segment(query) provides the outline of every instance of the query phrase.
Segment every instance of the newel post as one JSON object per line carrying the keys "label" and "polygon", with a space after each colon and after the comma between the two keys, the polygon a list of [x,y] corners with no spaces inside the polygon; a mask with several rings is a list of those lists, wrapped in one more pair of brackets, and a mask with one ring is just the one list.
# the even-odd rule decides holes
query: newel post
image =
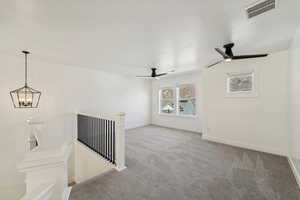
{"label": "newel post", "polygon": [[118,113],[116,119],[116,133],[115,131],[116,137],[115,145],[116,155],[116,167],[118,171],[121,171],[125,169],[126,168],[125,163],[125,113]]}

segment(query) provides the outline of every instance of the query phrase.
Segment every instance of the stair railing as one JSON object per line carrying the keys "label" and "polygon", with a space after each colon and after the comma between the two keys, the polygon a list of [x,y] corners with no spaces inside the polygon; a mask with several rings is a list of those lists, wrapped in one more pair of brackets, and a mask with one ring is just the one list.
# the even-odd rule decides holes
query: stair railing
{"label": "stair railing", "polygon": [[125,118],[125,113],[120,113],[114,117],[110,118],[92,115],[83,113],[79,113],[77,116],[77,140],[101,156],[109,162],[114,165],[117,170],[120,171],[126,168],[125,165],[125,130],[124,126]]}

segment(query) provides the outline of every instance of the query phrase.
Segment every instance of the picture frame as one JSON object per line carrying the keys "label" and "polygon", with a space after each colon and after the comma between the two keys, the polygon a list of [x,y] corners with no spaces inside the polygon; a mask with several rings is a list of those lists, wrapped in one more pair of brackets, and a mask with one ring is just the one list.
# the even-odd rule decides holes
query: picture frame
{"label": "picture frame", "polygon": [[244,71],[242,72],[227,73],[226,76],[226,97],[247,97],[257,97],[258,95],[256,86],[257,86],[256,74],[255,71]]}

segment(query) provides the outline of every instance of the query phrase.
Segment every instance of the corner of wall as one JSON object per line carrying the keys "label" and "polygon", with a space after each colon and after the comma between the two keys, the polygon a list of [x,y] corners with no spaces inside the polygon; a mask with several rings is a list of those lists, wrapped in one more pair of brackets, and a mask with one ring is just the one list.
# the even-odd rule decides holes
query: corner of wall
{"label": "corner of wall", "polygon": [[288,136],[287,134],[289,144],[289,148],[290,154],[289,152],[288,159],[289,163],[294,175],[299,187],[300,187],[300,162],[299,157],[300,153],[299,142],[299,131],[300,127],[298,121],[299,123],[299,112],[300,108],[298,103],[300,98],[299,93],[299,81],[298,76],[300,72],[298,66],[299,68],[300,61],[299,57],[300,53],[300,26],[298,26],[291,43],[289,50],[288,76],[287,78],[288,82],[288,111],[287,115],[288,123]]}
{"label": "corner of wall", "polygon": [[300,175],[299,170],[298,172],[296,165],[297,167],[297,163],[296,163],[297,161],[290,156],[286,157],[288,158],[288,161],[293,173],[299,188],[300,188]]}

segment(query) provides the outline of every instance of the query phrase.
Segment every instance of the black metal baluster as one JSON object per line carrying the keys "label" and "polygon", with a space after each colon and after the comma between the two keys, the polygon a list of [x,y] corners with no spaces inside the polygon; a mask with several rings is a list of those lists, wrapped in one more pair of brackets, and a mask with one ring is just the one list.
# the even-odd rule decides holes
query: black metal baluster
{"label": "black metal baluster", "polygon": [[94,148],[94,118],[92,118],[90,119],[91,125],[91,146],[93,150]]}
{"label": "black metal baluster", "polygon": [[109,120],[109,124],[108,137],[108,158],[110,161],[110,154],[111,156],[110,147],[110,141],[111,127],[111,120]]}
{"label": "black metal baluster", "polygon": [[104,149],[105,145],[105,119],[103,119],[103,126],[102,139],[103,139],[102,144],[102,154],[104,157],[105,154],[104,153],[105,147]]}
{"label": "black metal baluster", "polygon": [[97,140],[97,118],[95,118],[94,121],[94,149],[97,150],[97,144],[96,146]]}
{"label": "black metal baluster", "polygon": [[80,118],[80,120],[81,132],[81,136],[80,140],[83,141],[84,141],[85,134],[84,133],[84,129],[85,131],[84,126],[84,119],[82,115]]}
{"label": "black metal baluster", "polygon": [[81,136],[81,132],[80,119],[80,115],[77,115],[77,137],[80,141]]}
{"label": "black metal baluster", "polygon": [[102,119],[99,119],[99,134],[98,132],[99,136],[99,142],[98,147],[100,155],[101,153],[101,133],[102,123]]}
{"label": "black metal baluster", "polygon": [[108,127],[107,128],[107,141],[106,139],[107,147],[107,159],[109,159],[109,141],[108,143],[109,139],[109,122],[110,122],[108,119],[107,123]]}
{"label": "black metal baluster", "polygon": [[86,141],[90,148],[90,130],[91,132],[90,127],[90,121],[88,117],[86,117],[87,127],[88,128],[87,135],[87,141]]}
{"label": "black metal baluster", "polygon": [[110,125],[111,120],[109,120],[108,123],[108,129],[107,133],[108,137],[107,140],[108,138],[107,142],[107,146],[108,152],[107,157],[109,161],[110,159],[110,133],[111,123]]}
{"label": "black metal baluster", "polygon": [[82,126],[83,130],[83,133],[82,131],[83,137],[82,138],[82,142],[86,144],[87,143],[86,139],[87,141],[87,130],[88,132],[87,127],[87,121],[85,116],[82,116],[82,122],[83,128]]}
{"label": "black metal baluster", "polygon": [[106,156],[106,133],[107,123],[106,122],[108,121],[104,120],[105,123],[103,135],[104,136],[104,140],[103,145],[104,145],[103,148],[103,154],[105,158]]}
{"label": "black metal baluster", "polygon": [[89,147],[92,147],[91,143],[92,143],[91,137],[92,131],[91,126],[92,122],[91,124],[92,120],[88,118],[88,125],[89,129],[88,134],[88,143]]}
{"label": "black metal baluster", "polygon": [[83,130],[82,135],[82,139],[81,137],[83,143],[84,141],[85,143],[86,131],[87,131],[86,126],[86,122],[84,117],[81,118],[82,124],[82,132]]}
{"label": "black metal baluster", "polygon": [[103,149],[103,119],[101,119],[101,136],[100,134],[101,138],[101,146],[100,147],[101,151],[101,155],[102,155]]}
{"label": "black metal baluster", "polygon": [[107,123],[108,123],[107,136],[107,158],[109,161],[109,136],[110,124],[110,120],[108,120]]}
{"label": "black metal baluster", "polygon": [[96,147],[98,153],[99,151],[99,119],[97,119],[96,122]]}
{"label": "black metal baluster", "polygon": [[89,137],[90,131],[89,120],[88,119],[86,120],[87,124],[87,135],[86,133],[87,137],[87,141],[86,141],[89,146]]}
{"label": "black metal baluster", "polygon": [[85,134],[84,133],[84,119],[81,115],[80,124],[82,133],[81,131],[81,139],[80,137],[81,142],[84,141]]}
{"label": "black metal baluster", "polygon": [[83,117],[82,121],[83,121],[84,132],[83,133],[83,138],[82,139],[84,140],[81,140],[85,143],[88,143],[86,142],[87,134],[87,130],[88,132],[87,128],[87,124],[86,117]]}
{"label": "black metal baluster", "polygon": [[92,129],[92,124],[93,120],[91,119],[87,120],[89,121],[89,146],[92,147],[92,132],[93,134]]}
{"label": "black metal baluster", "polygon": [[110,156],[109,159],[110,157],[110,162],[112,162],[112,135],[113,131],[112,133],[113,125],[113,121],[109,122],[111,123],[110,130],[110,146],[109,144],[110,148]]}
{"label": "black metal baluster", "polygon": [[104,124],[103,123],[103,119],[101,119],[101,128],[100,139],[101,137],[100,150],[102,157],[103,155],[103,130]]}
{"label": "black metal baluster", "polygon": [[80,115],[77,115],[77,137],[79,140],[81,135],[80,128]]}
{"label": "black metal baluster", "polygon": [[93,135],[94,133],[94,129],[93,131],[94,125],[93,123],[94,119],[92,118],[88,121],[90,121],[91,130],[90,134],[91,132],[91,141],[90,146],[91,144],[92,149],[94,149],[93,145],[94,141]]}
{"label": "black metal baluster", "polygon": [[106,125],[106,121],[104,118],[103,123],[103,133],[102,131],[103,141],[102,154],[105,158],[105,133]]}
{"label": "black metal baluster", "polygon": [[94,149],[97,150],[96,145],[96,140],[97,142],[96,137],[96,133],[97,135],[96,128],[97,128],[96,125],[97,119],[96,117],[93,121],[93,126],[94,126],[93,130],[94,134],[93,135],[94,139],[93,137],[94,143],[93,141],[94,147]]}
{"label": "black metal baluster", "polygon": [[90,147],[89,143],[90,145],[90,121],[88,117],[86,117],[86,121],[87,131],[86,144],[88,144]]}
{"label": "black metal baluster", "polygon": [[93,121],[93,139],[94,143],[93,141],[94,149],[96,149],[96,119],[97,121],[96,117]]}
{"label": "black metal baluster", "polygon": [[94,118],[94,149],[97,151],[95,152],[99,152],[97,150],[97,118]]}
{"label": "black metal baluster", "polygon": [[106,160],[108,156],[106,155],[108,154],[107,147],[108,131],[108,120],[106,120],[106,124],[105,137],[105,154]]}
{"label": "black metal baluster", "polygon": [[88,144],[88,130],[89,132],[88,127],[88,121],[86,117],[85,118],[85,129],[86,127],[85,132],[85,141],[84,139],[85,144]]}
{"label": "black metal baluster", "polygon": [[88,117],[85,117],[86,119],[87,135],[86,133],[86,144],[88,144],[89,145],[90,138],[89,140],[90,136],[90,122]]}
{"label": "black metal baluster", "polygon": [[79,129],[81,133],[79,139],[80,137],[80,141],[82,141],[84,136],[83,131],[83,118],[81,115],[79,118],[78,124],[79,122],[78,127],[79,125]]}
{"label": "black metal baluster", "polygon": [[107,128],[106,137],[107,135],[106,144],[106,154],[107,160],[109,157],[109,153],[108,148],[109,150],[108,146],[109,134],[109,120],[107,120]]}
{"label": "black metal baluster", "polygon": [[115,122],[113,122],[113,154],[112,159],[113,157],[113,164],[115,164]]}
{"label": "black metal baluster", "polygon": [[112,122],[114,121],[110,121],[111,126],[110,127],[110,144],[109,142],[110,146],[109,144],[110,148],[110,160],[112,163]]}

